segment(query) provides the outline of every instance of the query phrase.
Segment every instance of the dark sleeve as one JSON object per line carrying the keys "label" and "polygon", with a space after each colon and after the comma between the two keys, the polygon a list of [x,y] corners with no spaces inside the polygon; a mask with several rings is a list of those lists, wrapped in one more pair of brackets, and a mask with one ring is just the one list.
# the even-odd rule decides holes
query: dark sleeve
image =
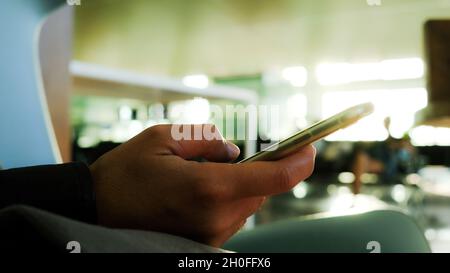
{"label": "dark sleeve", "polygon": [[96,223],[96,211],[93,187],[89,169],[84,163],[67,163],[58,165],[47,165],[21,168],[11,169],[0,171],[0,209],[4,208],[11,205],[19,204],[28,205],[64,216],[70,218],[86,222]]}

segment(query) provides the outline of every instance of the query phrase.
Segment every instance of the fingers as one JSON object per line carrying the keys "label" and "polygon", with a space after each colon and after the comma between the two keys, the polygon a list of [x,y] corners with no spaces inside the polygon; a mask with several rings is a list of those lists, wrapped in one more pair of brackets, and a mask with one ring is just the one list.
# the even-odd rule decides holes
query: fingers
{"label": "fingers", "polygon": [[200,164],[201,172],[212,181],[217,181],[213,183],[204,184],[209,187],[216,187],[210,192],[216,192],[217,198],[234,199],[255,196],[267,196],[282,193],[290,190],[301,181],[305,179],[311,175],[314,167],[315,149],[311,144],[298,152],[280,160],[269,162],[253,162],[237,164],[226,164],[208,163]]}
{"label": "fingers", "polygon": [[[242,198],[254,196],[267,196],[282,193],[290,190],[297,184],[311,175],[314,167],[315,150],[312,145],[308,145],[300,151],[278,161],[264,162],[252,162],[237,164],[219,164],[211,162],[193,165],[194,171],[204,178],[201,187],[208,187],[205,191],[210,196],[229,199],[234,198]],[[196,157],[202,157],[210,161],[223,162],[229,161],[237,157],[239,151],[236,146],[225,141],[214,125],[186,125],[181,129],[169,124],[151,127],[152,137],[156,137],[168,145],[172,153],[185,159],[190,159]],[[185,135],[181,138],[176,134],[181,132]],[[203,138],[198,136],[198,134],[203,134]]]}
{"label": "fingers", "polygon": [[186,159],[190,159],[198,157],[204,158],[210,161],[219,162],[228,162],[237,158],[240,152],[239,148],[232,143],[225,140],[215,125],[207,124],[201,124],[199,125],[161,125],[155,126],[150,129],[152,135],[149,137],[153,137],[155,133],[168,145],[172,153]]}

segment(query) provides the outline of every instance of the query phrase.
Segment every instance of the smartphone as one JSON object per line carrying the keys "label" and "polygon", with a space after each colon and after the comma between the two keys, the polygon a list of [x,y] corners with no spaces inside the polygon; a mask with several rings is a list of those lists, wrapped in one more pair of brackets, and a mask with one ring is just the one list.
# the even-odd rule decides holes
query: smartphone
{"label": "smartphone", "polygon": [[373,112],[374,107],[372,103],[364,103],[352,107],[326,119],[318,122],[303,130],[291,136],[286,139],[276,143],[253,155],[238,162],[239,163],[257,161],[271,161],[280,159],[296,152],[306,145],[310,144],[338,130],[346,127],[352,124]]}

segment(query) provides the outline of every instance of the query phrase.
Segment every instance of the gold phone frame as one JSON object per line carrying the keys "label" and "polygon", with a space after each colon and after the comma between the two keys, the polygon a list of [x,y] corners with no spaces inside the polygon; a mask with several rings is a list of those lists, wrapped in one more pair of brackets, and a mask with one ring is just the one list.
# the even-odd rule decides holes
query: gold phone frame
{"label": "gold phone frame", "polygon": [[373,112],[374,108],[373,103],[364,103],[352,107],[345,110],[328,118],[318,122],[303,130],[291,136],[286,139],[276,143],[253,155],[238,162],[239,163],[258,161],[271,161],[280,159],[289,155],[299,150],[303,147],[316,141],[340,129],[347,127]]}

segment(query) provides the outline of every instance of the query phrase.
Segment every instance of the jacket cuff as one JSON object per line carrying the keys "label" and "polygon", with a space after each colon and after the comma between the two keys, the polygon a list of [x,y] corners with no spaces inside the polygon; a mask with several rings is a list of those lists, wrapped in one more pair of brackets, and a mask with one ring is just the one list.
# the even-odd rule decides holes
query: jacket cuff
{"label": "jacket cuff", "polygon": [[0,208],[17,204],[29,205],[73,219],[90,223],[96,223],[97,219],[93,183],[88,166],[83,163],[76,162],[56,165],[47,165],[31,167],[12,169],[0,171]]}

